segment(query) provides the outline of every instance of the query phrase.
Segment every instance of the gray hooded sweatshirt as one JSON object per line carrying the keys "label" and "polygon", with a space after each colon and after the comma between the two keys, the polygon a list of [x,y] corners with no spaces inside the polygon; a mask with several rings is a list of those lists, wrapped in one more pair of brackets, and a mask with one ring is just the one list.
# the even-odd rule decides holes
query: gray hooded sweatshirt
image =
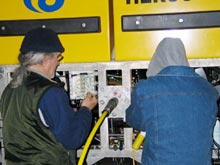
{"label": "gray hooded sweatshirt", "polygon": [[158,73],[163,69],[168,66],[189,66],[188,60],[187,59],[184,45],[182,41],[178,38],[164,38],[159,44],[150,62],[147,73],[147,77],[154,76]]}

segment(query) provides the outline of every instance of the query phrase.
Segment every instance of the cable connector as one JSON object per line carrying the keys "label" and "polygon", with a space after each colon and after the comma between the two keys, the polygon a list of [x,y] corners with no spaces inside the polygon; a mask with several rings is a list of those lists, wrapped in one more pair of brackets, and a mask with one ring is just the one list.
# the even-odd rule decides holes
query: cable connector
{"label": "cable connector", "polygon": [[134,150],[138,150],[140,147],[140,146],[143,142],[145,138],[146,132],[142,132],[142,130],[138,135],[133,144],[132,147]]}

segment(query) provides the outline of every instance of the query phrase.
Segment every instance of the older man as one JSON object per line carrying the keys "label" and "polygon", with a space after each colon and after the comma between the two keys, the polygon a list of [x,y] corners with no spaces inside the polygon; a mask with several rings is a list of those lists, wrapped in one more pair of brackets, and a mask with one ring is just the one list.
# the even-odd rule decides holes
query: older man
{"label": "older man", "polygon": [[64,49],[57,35],[53,30],[45,28],[38,28],[32,30],[27,33],[21,45],[19,59],[20,65],[14,72],[12,81],[8,85],[3,92],[0,104],[0,108],[3,120],[3,138],[5,150],[5,158],[7,164],[23,164],[32,165],[36,164],[61,165],[75,164],[74,155],[74,150],[80,147],[85,140],[90,130],[92,117],[91,110],[97,105],[97,100],[90,92],[86,97],[82,103],[81,108],[77,112],[73,110],[69,104],[69,99],[66,93],[60,85],[52,79],[62,57],[62,53]]}

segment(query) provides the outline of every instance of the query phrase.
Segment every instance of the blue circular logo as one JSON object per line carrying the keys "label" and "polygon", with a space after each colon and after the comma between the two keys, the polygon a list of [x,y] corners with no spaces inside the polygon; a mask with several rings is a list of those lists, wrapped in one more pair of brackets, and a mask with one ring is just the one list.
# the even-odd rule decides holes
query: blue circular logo
{"label": "blue circular logo", "polygon": [[[46,2],[46,0],[38,0],[38,5],[40,9],[46,12],[51,12],[55,11],[59,9],[63,6],[64,2],[64,0],[56,0],[54,4],[50,5],[49,6]],[[41,12],[35,8],[32,3],[32,0],[24,0],[24,4],[25,4],[27,8],[35,12]]]}

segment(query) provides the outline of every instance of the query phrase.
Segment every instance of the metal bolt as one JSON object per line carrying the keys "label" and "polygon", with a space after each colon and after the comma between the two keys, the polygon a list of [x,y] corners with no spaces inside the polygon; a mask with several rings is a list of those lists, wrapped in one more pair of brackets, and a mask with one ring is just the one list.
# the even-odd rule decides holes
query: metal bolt
{"label": "metal bolt", "polygon": [[82,28],[86,28],[87,24],[85,23],[83,23],[81,24]]}
{"label": "metal bolt", "polygon": [[177,21],[179,21],[179,23],[183,23],[185,21],[181,18]]}
{"label": "metal bolt", "polygon": [[3,31],[7,29],[6,28],[5,26],[1,26],[1,30]]}

